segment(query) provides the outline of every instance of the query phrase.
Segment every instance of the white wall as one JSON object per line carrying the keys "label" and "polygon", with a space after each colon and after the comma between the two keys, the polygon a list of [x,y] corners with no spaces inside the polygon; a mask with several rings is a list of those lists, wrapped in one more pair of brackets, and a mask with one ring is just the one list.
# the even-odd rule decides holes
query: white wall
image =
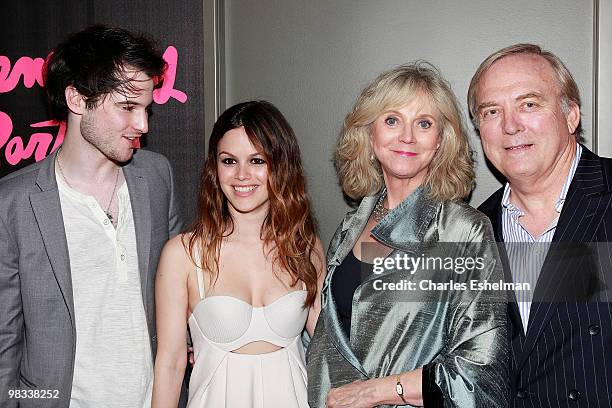
{"label": "white wall", "polygon": [[[226,106],[249,99],[267,99],[276,105],[287,117],[298,135],[309,184],[309,190],[320,225],[322,239],[326,245],[348,207],[344,204],[331,159],[335,142],[344,117],[362,88],[380,72],[396,65],[418,59],[425,59],[436,65],[450,82],[466,113],[465,97],[471,76],[481,61],[493,51],[516,42],[531,42],[539,44],[555,53],[565,62],[580,86],[583,103],[583,125],[590,146],[593,55],[593,2],[584,0],[560,0],[550,1],[516,0],[510,1],[488,0],[373,1],[329,0],[225,0],[225,45]],[[478,153],[477,186],[470,203],[476,206],[500,186],[486,167],[477,136],[472,131],[472,144]]]}

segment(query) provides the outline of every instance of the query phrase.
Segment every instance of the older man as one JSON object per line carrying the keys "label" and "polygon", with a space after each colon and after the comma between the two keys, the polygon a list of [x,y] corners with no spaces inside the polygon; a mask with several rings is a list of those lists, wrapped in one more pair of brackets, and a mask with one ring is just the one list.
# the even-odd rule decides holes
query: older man
{"label": "older man", "polygon": [[609,272],[610,252],[605,244],[612,236],[612,160],[599,157],[580,144],[580,98],[578,88],[570,73],[558,57],[532,44],[517,44],[495,52],[480,65],[469,86],[468,103],[472,119],[480,134],[483,149],[488,159],[508,181],[478,208],[490,217],[498,241],[505,243],[505,265],[508,278],[518,282],[532,283],[534,287],[530,293],[515,292],[516,300],[509,305],[511,332],[513,383],[513,407],[612,407],[612,316],[609,299],[602,302],[601,280]]}

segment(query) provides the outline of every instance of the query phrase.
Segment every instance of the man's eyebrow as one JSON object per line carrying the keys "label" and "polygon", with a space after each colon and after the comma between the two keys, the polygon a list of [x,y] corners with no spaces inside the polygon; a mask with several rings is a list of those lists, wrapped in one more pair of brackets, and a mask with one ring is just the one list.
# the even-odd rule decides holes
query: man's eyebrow
{"label": "man's eyebrow", "polygon": [[492,106],[496,106],[497,104],[491,101],[487,101],[482,103],[477,106],[477,112],[479,112],[484,109]]}
{"label": "man's eyebrow", "polygon": [[[125,100],[116,101],[115,103],[118,105],[122,105],[139,106],[144,106],[143,104],[134,100],[125,99]],[[150,103],[149,105],[146,106],[150,106]]]}
{"label": "man's eyebrow", "polygon": [[516,97],[517,100],[520,100],[530,98],[536,98],[543,99],[543,95],[537,92],[527,92],[529,93],[522,94]]}
{"label": "man's eyebrow", "polygon": [[[515,100],[520,100],[524,99],[533,98],[544,99],[543,95],[537,92],[527,92],[516,97]],[[479,112],[483,109],[493,106],[497,106],[497,104],[491,101],[487,101],[482,103],[477,106],[477,112]]]}

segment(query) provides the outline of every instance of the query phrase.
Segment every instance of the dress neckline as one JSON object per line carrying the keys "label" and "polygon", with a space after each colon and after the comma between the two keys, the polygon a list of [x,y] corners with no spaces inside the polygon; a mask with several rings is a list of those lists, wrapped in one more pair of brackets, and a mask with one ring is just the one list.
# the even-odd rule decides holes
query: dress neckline
{"label": "dress neckline", "polygon": [[206,301],[211,299],[218,298],[225,298],[233,300],[246,305],[250,307],[251,309],[256,310],[262,309],[263,310],[272,306],[281,300],[291,295],[298,293],[303,294],[307,294],[307,290],[303,289],[293,291],[289,292],[277,298],[269,304],[261,306],[254,306],[250,303],[240,298],[228,295],[215,295],[203,298],[197,303],[193,309],[191,316],[193,316],[198,308]]}

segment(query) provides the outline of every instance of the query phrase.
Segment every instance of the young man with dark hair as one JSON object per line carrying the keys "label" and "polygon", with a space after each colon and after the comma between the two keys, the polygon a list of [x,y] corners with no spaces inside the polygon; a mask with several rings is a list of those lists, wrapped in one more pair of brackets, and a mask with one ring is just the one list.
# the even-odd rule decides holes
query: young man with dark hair
{"label": "young man with dark hair", "polygon": [[50,110],[55,119],[67,121],[67,129],[62,147],[44,160],[14,173],[0,181],[0,351],[0,405],[28,407],[149,407],[153,381],[153,358],[156,347],[154,293],[154,276],[163,243],[179,232],[182,225],[177,207],[171,167],[164,157],[153,152],[139,151],[141,138],[148,130],[148,116],[154,88],[161,80],[166,64],[151,41],[121,29],[94,26],[71,36],[54,50],[45,65],[45,82]]}

